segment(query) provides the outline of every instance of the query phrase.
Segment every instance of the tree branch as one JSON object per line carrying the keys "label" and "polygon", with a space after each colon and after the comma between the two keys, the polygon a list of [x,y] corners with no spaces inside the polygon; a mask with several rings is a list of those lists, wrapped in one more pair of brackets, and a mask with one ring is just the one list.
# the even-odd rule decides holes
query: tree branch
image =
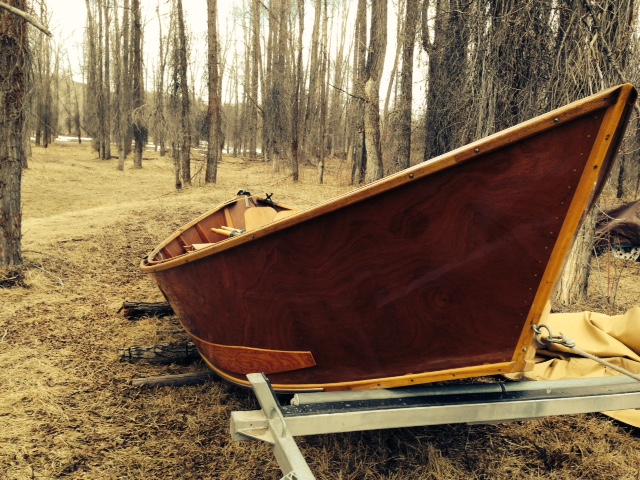
{"label": "tree branch", "polygon": [[603,49],[604,54],[612,68],[619,78],[619,81],[624,82],[626,81],[625,76],[621,70],[609,46],[603,33],[599,22],[590,5],[588,1],[582,0],[583,5],[587,11],[593,22],[594,28],[599,36]]}
{"label": "tree branch", "polygon": [[0,1],[0,8],[3,8],[16,15],[19,16],[31,24],[45,34],[50,37],[52,37],[52,35],[48,29],[38,20],[34,17],[21,10],[9,5],[2,1]]}
{"label": "tree branch", "polygon": [[352,98],[359,100],[365,101],[366,100],[364,97],[353,94],[337,86],[330,83],[328,85],[335,89],[344,93]]}

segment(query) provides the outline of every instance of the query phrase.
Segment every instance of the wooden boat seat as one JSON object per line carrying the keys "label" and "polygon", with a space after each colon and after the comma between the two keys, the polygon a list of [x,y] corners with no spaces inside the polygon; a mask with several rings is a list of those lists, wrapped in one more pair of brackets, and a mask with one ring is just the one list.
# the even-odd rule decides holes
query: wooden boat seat
{"label": "wooden boat seat", "polygon": [[244,214],[245,228],[247,231],[256,229],[273,222],[277,213],[275,209],[271,207],[257,207],[247,209]]}
{"label": "wooden boat seat", "polygon": [[293,215],[299,211],[294,209],[290,210],[284,210],[277,212],[271,207],[255,207],[257,208],[252,208],[245,211],[245,227],[246,231],[255,229],[287,217]]}

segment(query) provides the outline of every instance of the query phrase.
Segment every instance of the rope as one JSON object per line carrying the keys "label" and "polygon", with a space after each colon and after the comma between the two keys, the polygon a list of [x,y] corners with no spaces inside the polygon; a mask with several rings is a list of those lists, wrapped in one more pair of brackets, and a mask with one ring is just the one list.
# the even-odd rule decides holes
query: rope
{"label": "rope", "polygon": [[[640,382],[640,376],[589,353],[582,350],[576,346],[576,342],[572,339],[560,333],[559,335],[554,335],[549,327],[543,324],[539,325],[533,325],[533,329],[536,334],[536,338],[537,342],[544,346],[548,346],[550,344],[555,344],[563,346],[576,354],[599,363],[620,373],[630,377]],[[543,340],[542,336],[543,330],[547,330],[547,336]]]}

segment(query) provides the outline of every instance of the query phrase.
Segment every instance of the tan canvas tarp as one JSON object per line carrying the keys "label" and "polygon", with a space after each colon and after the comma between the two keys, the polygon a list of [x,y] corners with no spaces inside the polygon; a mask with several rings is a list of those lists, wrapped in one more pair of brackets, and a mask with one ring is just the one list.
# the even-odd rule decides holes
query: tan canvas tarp
{"label": "tan canvas tarp", "polygon": [[[640,374],[640,307],[634,307],[622,315],[612,316],[591,312],[550,314],[544,322],[555,335],[561,333],[575,340],[577,348],[622,367],[636,374]],[[535,368],[524,377],[533,380],[552,380],[620,375],[619,373],[592,360],[571,354],[569,349],[554,344],[547,348],[538,348]],[[640,410],[625,410],[613,412],[602,412],[616,419],[640,428]]]}

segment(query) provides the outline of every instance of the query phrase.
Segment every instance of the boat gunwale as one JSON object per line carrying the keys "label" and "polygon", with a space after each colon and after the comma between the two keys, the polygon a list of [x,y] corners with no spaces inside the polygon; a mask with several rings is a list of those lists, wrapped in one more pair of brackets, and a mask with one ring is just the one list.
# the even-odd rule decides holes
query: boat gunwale
{"label": "boat gunwale", "polygon": [[[236,203],[245,198],[249,198],[254,199],[260,203],[266,200],[258,195],[252,195],[250,196],[239,196],[216,206],[213,210],[206,211],[195,219],[189,222],[173,232],[170,236],[165,239],[142,260],[141,267],[145,272],[153,271],[156,269],[148,270],[147,267],[155,267],[174,260],[184,260],[185,256],[192,256],[197,253],[204,252],[210,253],[211,248],[223,243],[236,240],[239,236],[221,240],[213,243],[199,250],[184,253],[172,258],[160,260],[154,260],[154,257],[158,255],[165,247],[185,232],[197,225],[203,220],[231,205]],[[277,203],[273,202],[274,205],[284,210],[293,211],[298,210],[283,203]],[[178,262],[180,264],[189,262]]]}
{"label": "boat gunwale", "polygon": [[[228,201],[205,213],[174,232],[162,242],[146,257],[142,260],[140,267],[146,273],[158,272],[203,259],[283,230],[305,221],[320,217],[423,178],[461,163],[479,158],[494,151],[544,132],[593,112],[614,106],[622,94],[629,98],[635,89],[631,84],[623,84],[611,88],[538,116],[426,161],[336,197],[328,201],[301,210],[287,217],[268,224],[241,235],[222,240],[202,249],[159,261],[153,259],[165,247],[185,231],[193,227],[202,220],[231,204],[237,202],[238,198]],[[286,209],[292,209],[284,204],[275,204]]]}

